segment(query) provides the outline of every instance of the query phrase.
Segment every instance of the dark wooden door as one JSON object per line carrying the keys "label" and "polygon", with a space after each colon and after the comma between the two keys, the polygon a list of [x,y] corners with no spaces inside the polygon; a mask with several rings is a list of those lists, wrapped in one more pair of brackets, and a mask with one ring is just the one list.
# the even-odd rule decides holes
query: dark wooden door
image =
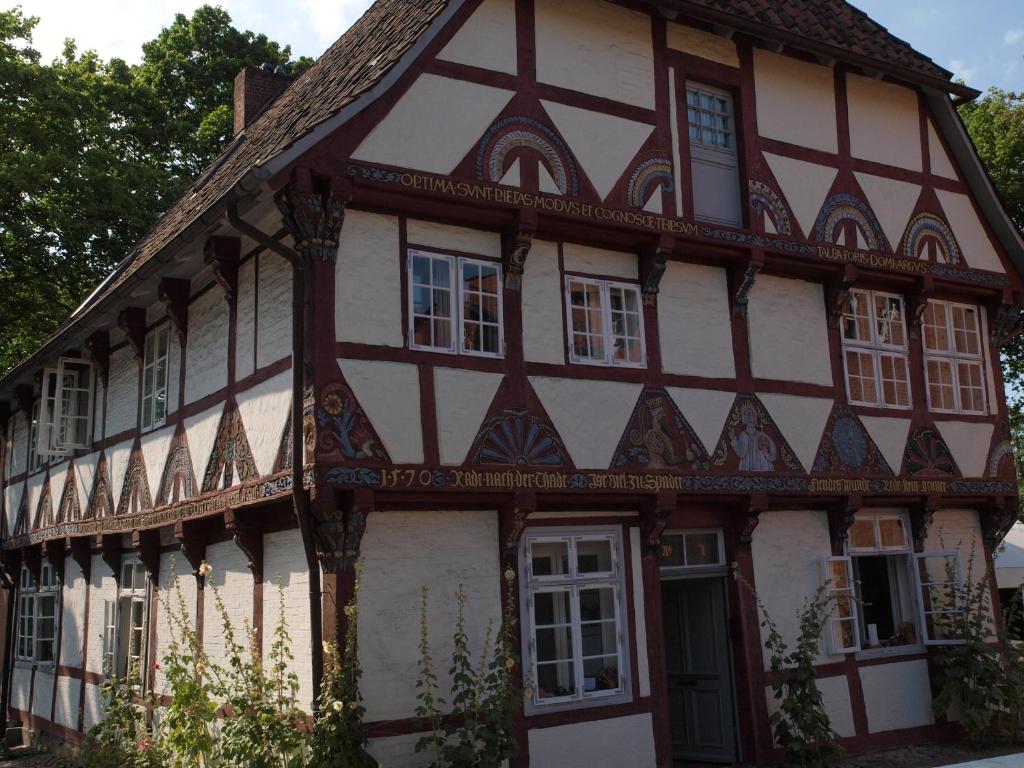
{"label": "dark wooden door", "polygon": [[696,761],[732,764],[736,759],[733,686],[730,671],[724,579],[714,578],[667,581],[662,582],[663,611],[674,760]]}

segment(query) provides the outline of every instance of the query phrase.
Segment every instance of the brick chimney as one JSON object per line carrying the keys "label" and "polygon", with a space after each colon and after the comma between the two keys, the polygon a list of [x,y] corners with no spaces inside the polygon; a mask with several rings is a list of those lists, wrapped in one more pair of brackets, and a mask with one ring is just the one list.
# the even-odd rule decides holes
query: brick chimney
{"label": "brick chimney", "polygon": [[285,68],[279,64],[276,68],[265,62],[261,67],[247,66],[234,79],[234,134],[237,135],[250,125],[263,108],[275,100],[290,84],[291,78]]}

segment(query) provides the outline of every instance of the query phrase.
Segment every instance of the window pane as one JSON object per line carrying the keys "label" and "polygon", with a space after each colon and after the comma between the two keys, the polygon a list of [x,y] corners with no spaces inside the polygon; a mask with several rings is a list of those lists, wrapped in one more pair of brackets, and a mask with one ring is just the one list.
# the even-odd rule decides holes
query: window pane
{"label": "window pane", "polygon": [[901,300],[897,297],[885,296],[875,296],[876,336],[878,343],[896,346],[906,346],[905,327]]}
{"label": "window pane", "polygon": [[947,351],[951,348],[947,325],[946,305],[930,302],[926,306],[922,321],[924,346],[927,351]]}
{"label": "window pane", "polygon": [[539,700],[575,695],[575,682],[574,671],[572,662],[563,662],[550,664],[538,664],[537,678],[537,696]]}
{"label": "window pane", "polygon": [[612,587],[592,587],[579,590],[580,608],[580,618],[582,622],[606,621],[615,619],[615,593]]}
{"label": "window pane", "polygon": [[685,566],[685,547],[684,538],[681,534],[662,535],[660,553],[660,563],[661,567],[674,567]]}
{"label": "window pane", "polygon": [[121,582],[120,587],[123,589],[132,589],[133,579],[133,564],[130,562],[124,562],[121,567]]}
{"label": "window pane", "polygon": [[983,412],[985,409],[983,378],[981,364],[972,362],[958,362],[957,367],[959,392],[962,411]]}
{"label": "window pane", "polygon": [[980,342],[978,336],[976,311],[969,307],[953,306],[952,311],[952,320],[954,336],[954,345],[956,352],[963,354],[980,355]]}
{"label": "window pane", "polygon": [[933,409],[954,410],[955,406],[953,378],[953,370],[951,361],[943,359],[929,358],[926,362],[926,373],[930,404]]}
{"label": "window pane", "polygon": [[568,624],[571,620],[570,601],[570,593],[566,591],[536,592],[534,598],[534,622],[537,627]]}
{"label": "window pane", "polygon": [[618,657],[614,655],[583,660],[584,674],[584,693],[591,693],[605,691],[612,691],[620,689],[620,677],[618,665]]}
{"label": "window pane", "polygon": [[557,627],[540,628],[536,629],[536,639],[537,659],[539,663],[554,661],[571,660],[573,656],[572,645],[572,631],[570,626],[555,626]]}
{"label": "window pane", "polygon": [[832,647],[836,649],[846,649],[855,647],[857,643],[856,639],[855,620],[851,618],[849,619],[838,619],[831,622],[832,634]]}
{"label": "window pane", "polygon": [[425,285],[429,286],[431,284],[430,273],[431,275],[430,259],[422,256],[414,256],[413,267],[413,275],[414,283],[420,285]]}
{"label": "window pane", "polygon": [[133,588],[136,590],[144,590],[146,587],[146,583],[147,573],[145,567],[142,563],[136,563],[134,569],[134,579]]}
{"label": "window pane", "polygon": [[432,282],[435,287],[450,288],[451,284],[449,264],[447,260],[443,259],[432,259]]}
{"label": "window pane", "polygon": [[568,575],[569,571],[568,541],[555,541],[553,542],[532,542],[530,548],[531,552],[532,574],[536,576],[555,576]]}
{"label": "window pane", "polygon": [[882,402],[888,405],[905,407],[910,405],[909,367],[906,357],[899,355],[879,354],[879,370],[882,387]]}
{"label": "window pane", "polygon": [[850,399],[855,402],[874,404],[879,401],[875,376],[874,358],[872,353],[853,349],[846,350],[847,378]]}
{"label": "window pane", "polygon": [[870,327],[870,318],[867,294],[852,291],[847,300],[843,318],[843,333],[844,339],[852,341],[870,342],[871,338]]}
{"label": "window pane", "polygon": [[899,518],[880,518],[878,521],[879,532],[881,543],[881,547],[886,549],[897,548],[906,548],[907,544],[906,533],[903,519]]}
{"label": "window pane", "polygon": [[719,537],[717,533],[687,533],[685,538],[686,558],[686,565],[691,566],[715,565],[720,563]]}
{"label": "window pane", "polygon": [[873,549],[877,547],[875,535],[875,522],[874,518],[856,519],[849,531],[849,546],[853,549]]}
{"label": "window pane", "polygon": [[577,560],[577,570],[578,574],[597,573],[612,573],[612,545],[610,540],[580,540],[576,542]]}

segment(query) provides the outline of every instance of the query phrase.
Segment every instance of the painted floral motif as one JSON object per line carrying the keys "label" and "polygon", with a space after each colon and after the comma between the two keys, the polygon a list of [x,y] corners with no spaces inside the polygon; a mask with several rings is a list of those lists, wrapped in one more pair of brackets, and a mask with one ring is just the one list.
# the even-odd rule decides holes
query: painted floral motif
{"label": "painted floral motif", "polygon": [[157,502],[158,506],[175,503],[196,495],[196,479],[184,432],[180,431],[175,436],[173,445],[162,475]]}
{"label": "painted floral motif", "polygon": [[650,470],[659,470],[684,467],[695,470],[708,468],[709,458],[699,439],[674,402],[663,388],[645,390],[641,395],[616,450],[612,463],[612,468],[638,468]]}
{"label": "painted floral motif", "polygon": [[214,446],[203,481],[202,493],[229,487],[236,481],[244,482],[257,476],[257,471],[240,415],[234,403],[229,403],[222,416]]}
{"label": "painted floral motif", "polygon": [[658,186],[662,186],[664,191],[670,193],[674,191],[674,181],[672,161],[670,157],[658,155],[646,159],[640,162],[633,171],[630,176],[627,188],[627,201],[630,206],[642,209],[647,203],[655,192]]}
{"label": "painted floral motif", "polygon": [[485,421],[469,453],[469,464],[492,464],[516,466],[534,466],[551,467],[568,465],[567,454],[555,431],[537,417],[525,410],[502,410]]}
{"label": "painted floral motif", "polygon": [[391,461],[388,454],[354,395],[348,387],[340,383],[331,383],[324,388],[319,406],[316,410],[317,442],[318,453],[330,454],[339,451],[344,458],[351,460],[366,460]]}
{"label": "painted floral motif", "polygon": [[769,472],[790,470],[803,473],[803,467],[761,403],[755,395],[737,395],[711,462],[713,466],[745,472]]}
{"label": "painted floral motif", "polygon": [[911,475],[958,475],[959,471],[949,449],[939,434],[933,430],[926,428],[920,428],[913,433],[908,442],[906,452],[906,464],[907,472]]}
{"label": "painted floral motif", "polygon": [[140,445],[136,443],[129,460],[121,493],[116,510],[117,515],[135,514],[152,508],[153,504],[147,480],[145,465]]}
{"label": "painted floral motif", "polygon": [[926,242],[930,241],[936,243],[939,254],[938,262],[949,264],[957,264],[961,262],[961,254],[955,238],[946,223],[936,216],[929,213],[921,213],[914,217],[908,224],[904,237],[904,253],[908,258],[917,259],[927,259]]}
{"label": "painted floral motif", "polygon": [[852,409],[846,405],[836,405],[830,415],[812,470],[817,473],[844,474],[892,474],[892,470]]}
{"label": "painted floral motif", "polygon": [[[868,250],[879,251],[886,249],[886,241],[880,224],[870,207],[856,196],[845,193],[840,193],[826,200],[816,220],[814,231],[815,239],[822,242],[839,243],[844,222],[852,222],[863,236]],[[855,247],[855,243],[846,243],[851,247]]]}
{"label": "painted floral motif", "polygon": [[772,187],[762,181],[749,180],[749,193],[750,205],[756,217],[768,216],[777,233],[783,235],[792,235],[792,226],[787,209],[781,198]]}
{"label": "painted floral motif", "polygon": [[515,150],[524,148],[539,153],[543,163],[561,194],[575,196],[579,195],[579,182],[576,164],[564,142],[552,129],[532,118],[521,116],[512,116],[496,121],[482,138],[478,147],[476,166],[476,177],[482,181],[500,182],[510,167],[509,157]]}

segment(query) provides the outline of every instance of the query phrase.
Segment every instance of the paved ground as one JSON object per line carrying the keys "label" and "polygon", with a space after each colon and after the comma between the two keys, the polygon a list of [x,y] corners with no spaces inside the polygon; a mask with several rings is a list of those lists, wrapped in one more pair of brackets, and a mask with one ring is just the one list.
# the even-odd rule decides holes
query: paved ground
{"label": "paved ground", "polygon": [[907,747],[864,755],[849,759],[843,763],[844,768],[1024,768],[1024,753],[1006,754],[1020,751],[1007,748],[982,749],[960,744],[929,744]]}

